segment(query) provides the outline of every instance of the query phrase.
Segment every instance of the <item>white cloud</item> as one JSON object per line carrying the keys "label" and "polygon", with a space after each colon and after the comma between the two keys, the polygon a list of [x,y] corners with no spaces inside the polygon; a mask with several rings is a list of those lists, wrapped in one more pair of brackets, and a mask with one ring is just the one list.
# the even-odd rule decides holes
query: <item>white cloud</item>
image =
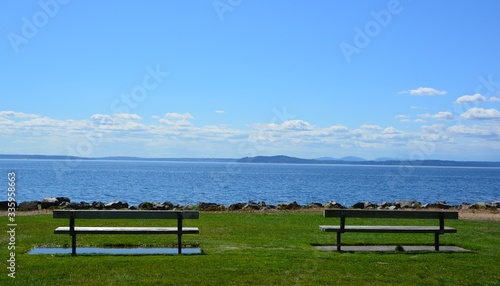
{"label": "white cloud", "polygon": [[419,88],[411,90],[399,92],[401,94],[405,94],[409,93],[410,95],[419,96],[429,96],[440,95],[444,95],[448,92],[444,91],[441,91],[433,88],[425,87],[419,87]]}
{"label": "white cloud", "polygon": [[289,120],[279,124],[274,123],[256,124],[255,123],[254,128],[260,130],[268,130],[272,131],[283,130],[309,130],[313,128],[308,122],[301,120]]}
{"label": "white cloud", "polygon": [[360,126],[360,129],[367,130],[382,130],[383,128],[377,125],[371,125],[365,124]]}
{"label": "white cloud", "polygon": [[223,110],[216,110],[215,113],[219,114],[223,114],[226,112]]}
{"label": "white cloud", "polygon": [[37,118],[41,116],[34,114],[29,114],[21,112],[9,111],[0,111],[0,119],[1,117],[16,118]]}
{"label": "white cloud", "polygon": [[113,117],[121,119],[130,120],[141,120],[141,118],[140,116],[136,114],[120,113],[117,113],[113,114]]}
{"label": "white cloud", "polygon": [[460,97],[456,99],[455,103],[457,104],[468,103],[478,102],[482,101],[486,101],[486,98],[480,94],[478,93],[477,93],[473,95],[465,95]]}
{"label": "white cloud", "polygon": [[[75,150],[84,143],[93,147],[85,154],[72,155],[97,156],[106,155],[110,153],[118,155],[130,154],[136,150],[138,156],[164,156],[180,150],[186,154],[194,156],[204,156],[218,152],[239,156],[285,153],[312,151],[316,152],[337,151],[360,155],[364,148],[372,149],[375,154],[389,150],[411,150],[410,144],[416,140],[441,144],[444,149],[455,140],[459,143],[468,142],[494,146],[498,145],[500,126],[496,121],[483,121],[472,126],[464,125],[448,127],[437,124],[423,127],[418,131],[397,130],[397,126],[381,126],[373,124],[365,124],[356,129],[352,129],[340,124],[321,127],[303,120],[290,120],[279,123],[266,123],[256,124],[246,129],[231,129],[224,125],[215,125],[195,126],[190,122],[193,117],[188,113],[168,113],[163,116],[154,116],[157,124],[143,124],[138,114],[95,114],[85,120],[61,120],[37,115],[6,111],[0,113],[0,137],[7,138],[12,142],[22,142],[5,150],[20,150],[24,153],[34,152],[57,153],[65,154],[69,148]],[[500,119],[500,111],[495,111],[480,109],[470,109],[467,114],[472,119],[492,118],[496,114]],[[434,118],[450,118],[451,113],[444,112],[428,116]],[[398,114],[397,119],[406,120],[408,116]]]}
{"label": "white cloud", "polygon": [[498,97],[493,97],[493,96],[489,98],[489,101],[492,102],[500,102],[500,98]]}
{"label": "white cloud", "polygon": [[489,120],[500,119],[500,111],[495,109],[489,109],[479,108],[475,107],[477,108],[472,108],[461,114],[461,117],[465,119]]}
{"label": "white cloud", "polygon": [[457,135],[474,136],[491,136],[493,135],[492,131],[487,128],[483,126],[473,125],[475,126],[455,125],[457,126],[452,126],[447,129],[452,133],[459,134]]}
{"label": "white cloud", "polygon": [[171,119],[192,119],[194,118],[191,114],[187,113],[182,114],[178,113],[169,113],[165,114],[165,117]]}
{"label": "white cloud", "polygon": [[92,120],[94,124],[103,125],[110,125],[115,123],[111,115],[95,114],[91,116],[91,120]]}
{"label": "white cloud", "polygon": [[420,115],[425,118],[430,118],[440,120],[453,120],[454,118],[454,117],[453,113],[446,111],[441,111],[443,112],[438,112],[438,113],[433,115],[431,114],[426,114]]}
{"label": "white cloud", "polygon": [[393,127],[388,127],[384,129],[383,133],[386,134],[399,134],[400,132],[400,131]]}

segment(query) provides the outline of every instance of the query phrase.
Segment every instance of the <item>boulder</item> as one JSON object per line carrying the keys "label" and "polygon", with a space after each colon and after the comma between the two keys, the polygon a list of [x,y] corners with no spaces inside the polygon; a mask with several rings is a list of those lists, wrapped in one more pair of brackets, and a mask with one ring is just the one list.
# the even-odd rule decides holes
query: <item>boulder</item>
{"label": "boulder", "polygon": [[41,203],[41,208],[43,209],[47,209],[57,207],[61,205],[61,202],[57,199],[59,198],[51,197],[47,197],[49,198],[44,198]]}
{"label": "boulder", "polygon": [[443,201],[441,201],[437,203],[437,207],[440,209],[449,209],[454,207],[450,205]]}
{"label": "boulder", "polygon": [[261,208],[261,206],[260,205],[253,202],[251,202],[247,203],[247,204],[243,206],[242,210],[260,210]]}
{"label": "boulder", "polygon": [[104,209],[105,205],[103,202],[98,201],[94,201],[92,204],[92,208],[94,209],[98,209],[100,210]]}
{"label": "boulder", "polygon": [[459,208],[463,210],[467,210],[471,208],[472,205],[470,203],[464,202],[460,205],[460,206]]}
{"label": "boulder", "polygon": [[294,202],[288,203],[284,203],[278,204],[278,209],[283,210],[294,210],[302,208],[295,200]]}
{"label": "boulder", "polygon": [[246,205],[243,203],[236,203],[229,205],[228,209],[231,211],[235,211],[240,210]]}
{"label": "boulder", "polygon": [[213,203],[200,202],[197,206],[199,210],[206,211],[217,211],[221,210],[221,206],[215,203]]}
{"label": "boulder", "polygon": [[365,207],[365,202],[359,202],[354,204],[350,207],[353,209],[364,209]]}
{"label": "boulder", "polygon": [[13,204],[12,203],[14,204],[14,208],[17,208],[17,202],[14,201],[14,202],[4,201],[0,201],[0,210],[7,211],[10,207],[8,206]]}
{"label": "boulder", "polygon": [[326,208],[333,208],[340,209],[344,209],[346,208],[339,203],[335,201],[329,201],[328,203],[323,206]]}
{"label": "boulder", "polygon": [[402,200],[395,203],[395,204],[397,208],[407,209],[410,208],[417,208],[417,205],[419,208],[421,204],[419,202],[411,200]]}
{"label": "boulder", "polygon": [[104,205],[104,208],[107,209],[127,209],[129,207],[128,203],[119,201],[115,201],[117,202],[111,202]]}
{"label": "boulder", "polygon": [[138,205],[138,207],[139,209],[144,210],[149,210],[153,209],[154,204],[150,202],[143,202]]}
{"label": "boulder", "polygon": [[317,202],[313,202],[308,205],[311,208],[316,209],[320,208],[324,208],[323,204]]}
{"label": "boulder", "polygon": [[41,203],[40,201],[24,201],[26,202],[21,202],[18,206],[18,210],[21,211],[31,211],[38,210]]}

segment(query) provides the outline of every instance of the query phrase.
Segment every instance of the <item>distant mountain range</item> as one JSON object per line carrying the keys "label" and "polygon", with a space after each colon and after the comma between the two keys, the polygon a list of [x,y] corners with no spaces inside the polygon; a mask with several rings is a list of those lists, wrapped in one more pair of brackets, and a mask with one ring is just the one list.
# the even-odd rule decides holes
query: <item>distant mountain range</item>
{"label": "distant mountain range", "polygon": [[484,161],[462,161],[440,160],[414,160],[412,161],[389,158],[380,158],[373,160],[366,160],[360,157],[350,156],[340,158],[322,157],[315,159],[305,159],[283,155],[267,156],[245,157],[240,159],[222,158],[148,158],[121,156],[99,157],[86,158],[84,157],[56,155],[22,155],[0,154],[0,159],[37,160],[84,160],[135,161],[166,161],[189,162],[227,162],[250,163],[294,164],[339,164],[362,165],[401,165],[424,166],[452,166],[475,167],[500,167],[500,162]]}
{"label": "distant mountain range", "polygon": [[480,161],[461,161],[439,160],[414,160],[412,161],[387,158],[381,158],[374,160],[366,160],[358,157],[350,156],[338,159],[327,157],[323,157],[315,159],[305,159],[280,155],[275,156],[266,156],[246,157],[239,160],[236,162],[255,163],[272,163],[279,164],[277,163],[300,164],[341,164],[364,165],[401,165],[424,166],[453,166],[486,167],[500,167],[500,162]]}

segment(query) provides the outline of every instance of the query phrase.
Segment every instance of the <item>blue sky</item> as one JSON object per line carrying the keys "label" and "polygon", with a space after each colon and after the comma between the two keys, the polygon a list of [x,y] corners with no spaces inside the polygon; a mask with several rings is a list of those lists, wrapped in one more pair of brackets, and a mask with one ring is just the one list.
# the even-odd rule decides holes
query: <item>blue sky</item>
{"label": "blue sky", "polygon": [[371,159],[386,157],[407,159],[500,160],[500,36],[500,1],[494,1],[300,1],[229,0],[193,1],[97,1],[42,0],[38,1],[7,1],[0,13],[0,77],[0,154],[54,154],[92,157],[117,155],[152,157],[238,157],[282,154],[307,158],[355,156]]}

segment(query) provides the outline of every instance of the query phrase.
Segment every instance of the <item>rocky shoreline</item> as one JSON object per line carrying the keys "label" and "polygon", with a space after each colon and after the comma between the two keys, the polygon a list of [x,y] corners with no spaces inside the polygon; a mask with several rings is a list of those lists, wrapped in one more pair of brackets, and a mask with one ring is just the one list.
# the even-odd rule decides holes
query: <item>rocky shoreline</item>
{"label": "rocky shoreline", "polygon": [[[349,209],[385,209],[389,210],[406,209],[422,209],[465,210],[485,210],[500,211],[500,201],[490,202],[463,203],[459,205],[450,205],[443,201],[423,204],[421,202],[409,200],[403,200],[395,202],[384,202],[379,204],[370,202],[359,202],[349,206],[345,206],[333,201],[328,202],[324,204],[315,202],[301,205],[296,202],[292,202],[276,204],[267,204],[263,201],[259,202],[250,201],[245,203],[234,203],[227,206],[222,204],[203,202],[193,205],[181,205],[168,202],[156,203],[158,202],[143,202],[138,205],[130,205],[126,202],[119,201],[109,202],[108,203],[97,201],[91,203],[85,202],[72,202],[68,197],[49,197],[39,201],[27,201],[19,203],[16,208],[17,211],[29,211],[59,209],[107,209],[111,210],[116,209],[147,210],[189,210],[212,211],[268,211],[270,210],[281,211],[332,208]],[[8,202],[4,201],[0,203],[0,210],[8,210]]]}

